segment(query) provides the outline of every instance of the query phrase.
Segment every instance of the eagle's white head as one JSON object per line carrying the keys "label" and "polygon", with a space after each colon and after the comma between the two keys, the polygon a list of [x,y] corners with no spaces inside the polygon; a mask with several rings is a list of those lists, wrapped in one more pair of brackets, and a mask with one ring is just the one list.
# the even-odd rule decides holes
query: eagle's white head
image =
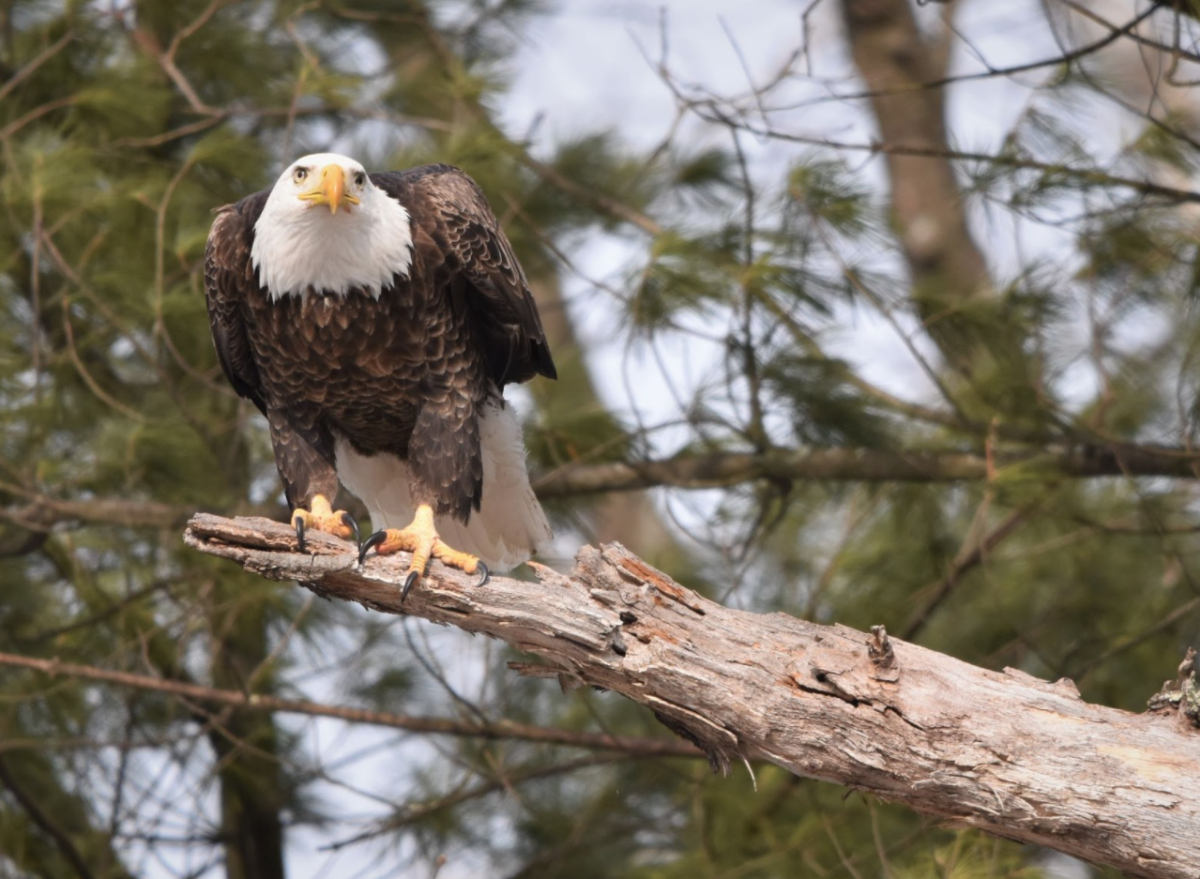
{"label": "eagle's white head", "polygon": [[357,287],[375,297],[392,285],[395,275],[407,276],[412,260],[412,235],[408,210],[372,182],[361,164],[349,157],[332,153],[306,155],[292,163],[277,180],[256,223],[251,255],[259,280],[274,300],[289,295],[305,295],[308,290],[342,295]]}

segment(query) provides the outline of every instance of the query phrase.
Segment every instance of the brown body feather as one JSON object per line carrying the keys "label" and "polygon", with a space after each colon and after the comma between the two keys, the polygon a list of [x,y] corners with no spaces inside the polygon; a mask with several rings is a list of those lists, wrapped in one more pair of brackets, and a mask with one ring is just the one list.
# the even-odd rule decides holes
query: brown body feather
{"label": "brown body feather", "polygon": [[361,455],[391,454],[410,464],[412,499],[465,522],[484,491],[479,430],[481,406],[507,383],[556,375],[532,295],[508,242],[476,184],[459,170],[439,164],[396,173],[370,175],[373,183],[409,210],[414,255],[407,277],[399,276],[376,298],[358,289],[341,294],[318,290],[273,299],[260,284],[251,257],[255,227],[268,194],[264,191],[220,210],[209,238],[206,256],[206,288],[210,322],[220,362],[233,387],[266,414],[280,474],[290,505],[308,507],[314,495],[336,496],[335,436],[344,436]]}

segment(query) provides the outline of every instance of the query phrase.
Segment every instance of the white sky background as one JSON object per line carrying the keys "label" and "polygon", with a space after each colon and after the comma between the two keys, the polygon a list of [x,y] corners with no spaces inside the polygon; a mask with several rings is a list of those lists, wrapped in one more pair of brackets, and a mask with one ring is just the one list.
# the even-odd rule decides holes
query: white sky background
{"label": "white sky background", "polygon": [[[559,140],[611,128],[639,151],[661,141],[674,115],[674,101],[638,47],[658,58],[661,20],[668,26],[669,64],[677,77],[729,95],[745,92],[748,80],[732,36],[755,77],[764,77],[801,43],[804,3],[791,0],[667,0],[663,2],[562,0],[560,12],[533,25],[515,61],[517,75],[500,114],[510,133],[521,137],[532,129],[545,156]],[[1046,28],[1037,0],[999,4],[967,0],[956,23],[993,64],[1011,65],[1050,57],[1061,51]],[[892,329],[872,314],[848,314],[830,349],[862,367],[869,380],[910,399],[933,399],[931,386]],[[1029,90],[1005,79],[988,79],[952,89],[949,109],[952,130],[963,150],[994,151],[1028,102]],[[296,879],[393,876],[397,852],[382,845],[354,846],[332,857],[316,848],[346,834],[334,828],[332,837],[294,834],[290,837],[288,874]],[[618,332],[611,300],[584,277],[568,276],[564,284],[581,337],[591,351],[595,373],[622,374],[628,352]],[[993,270],[1003,279],[1032,257],[1069,260],[1068,239],[1037,229],[1017,229],[997,214],[976,213],[976,232],[986,237]],[[637,382],[599,382],[605,401],[620,413],[639,412],[642,423],[653,424],[678,414],[654,360],[635,359]],[[418,739],[342,770],[353,784],[396,798],[403,789],[406,764],[427,762],[440,743]],[[833,3],[818,5],[809,22],[813,72],[838,91],[855,91]],[[867,117],[843,103],[829,103],[806,111],[779,115],[773,122],[793,132],[859,142],[871,140]],[[330,762],[393,735],[322,720],[297,721],[315,752]],[[631,256],[629,245],[612,238],[598,238],[570,254],[585,277],[618,281]],[[773,142],[759,143],[745,139],[758,179],[777,181],[800,148]],[[488,661],[488,643],[438,631],[431,638],[458,651],[460,684],[470,693],[473,666]],[[669,346],[671,379],[686,385],[705,371],[705,351]],[[344,800],[347,814],[359,813],[368,803],[327,787],[312,792],[332,810]],[[720,133],[692,123],[684,134],[700,143],[725,146]],[[452,860],[438,875],[442,879],[475,875],[481,865]],[[982,69],[960,45],[953,72]],[[338,699],[318,680],[305,683],[312,697]],[[875,158],[862,167],[882,184],[882,161]],[[796,86],[801,96],[820,96],[819,86]],[[1121,127],[1113,124],[1113,148],[1120,142]],[[1043,73],[1022,77],[1026,85],[1039,81]]]}
{"label": "white sky background", "polygon": [[[801,18],[807,4],[780,0],[670,0],[666,3],[565,0],[559,13],[535,24],[517,61],[519,72],[501,114],[512,135],[535,131],[534,142],[550,154],[554,142],[610,127],[635,149],[649,150],[662,141],[675,115],[674,98],[651,67],[659,59],[665,22],[668,65],[678,80],[732,96],[748,91],[747,64],[756,83],[761,83],[801,44],[804,34]],[[584,277],[567,275],[564,286],[596,374],[619,375],[633,368],[636,382],[599,382],[599,390],[616,412],[636,412],[642,424],[654,424],[678,414],[655,360],[637,351],[631,364],[610,300],[589,279],[618,283],[632,255],[627,244],[601,239],[570,255]],[[874,313],[845,313],[837,334],[827,339],[829,351],[861,366],[866,377],[902,397],[933,400],[935,391],[892,328]],[[1052,57],[1060,52],[1034,0],[1017,0],[1008,4],[967,3],[960,9],[957,24],[993,65],[1009,65]],[[1029,100],[1028,90],[1000,77],[952,89],[949,105],[952,129],[964,150],[995,151]],[[828,86],[798,85],[790,93],[801,99],[855,91],[835,3],[819,4],[807,20],[812,70]],[[1002,278],[1016,271],[1018,262],[1063,252],[1070,239],[1040,229],[1015,231],[1005,218],[977,212],[977,230],[987,237],[994,270]],[[779,113],[771,121],[782,129],[806,135],[866,143],[874,137],[868,116],[841,102],[828,102],[799,112]],[[757,179],[775,185],[804,147],[743,137]],[[673,382],[686,387],[704,371],[705,355],[691,344],[664,348]],[[729,147],[725,133],[692,121],[683,131],[697,143]],[[984,69],[960,44],[952,73]],[[876,157],[861,167],[878,185],[884,184],[883,160]],[[923,14],[936,16],[941,7],[931,3]],[[1044,73],[1024,76],[1025,83],[1038,82]]]}

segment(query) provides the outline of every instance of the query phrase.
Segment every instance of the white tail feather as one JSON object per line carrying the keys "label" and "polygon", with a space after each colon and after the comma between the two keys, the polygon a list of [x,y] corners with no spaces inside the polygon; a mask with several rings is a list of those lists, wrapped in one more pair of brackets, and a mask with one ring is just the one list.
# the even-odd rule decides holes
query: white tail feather
{"label": "white tail feather", "polygon": [[[480,426],[483,478],[481,509],[472,513],[466,525],[450,517],[437,517],[434,522],[440,537],[450,547],[476,555],[490,566],[504,571],[525,561],[551,537],[550,527],[529,482],[520,427],[511,409],[498,400],[488,399],[481,410]],[[368,457],[355,451],[347,440],[338,437],[335,448],[337,472],[342,483],[368,507],[374,528],[402,528],[410,524],[416,512],[410,491],[410,471],[407,463],[388,453]]]}

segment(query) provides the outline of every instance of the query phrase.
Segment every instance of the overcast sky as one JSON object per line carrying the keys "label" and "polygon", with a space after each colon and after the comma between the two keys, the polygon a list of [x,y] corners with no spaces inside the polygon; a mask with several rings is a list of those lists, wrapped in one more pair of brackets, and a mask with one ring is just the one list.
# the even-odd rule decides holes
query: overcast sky
{"label": "overcast sky", "polygon": [[[674,100],[653,69],[666,42],[668,65],[678,80],[730,95],[746,91],[750,80],[761,84],[808,36],[810,72],[816,82],[794,82],[790,97],[808,100],[857,89],[844,48],[837,4],[770,0],[668,0],[664,2],[564,0],[560,12],[536,22],[517,57],[517,75],[501,113],[513,135],[532,132],[541,146],[604,127],[614,129],[635,148],[647,149],[661,142],[674,116]],[[673,381],[686,386],[716,353],[697,344],[667,344],[658,360],[641,351],[631,354],[617,329],[614,310],[590,280],[620,283],[634,253],[612,240],[598,237],[570,255],[583,277],[568,272],[563,283],[596,369],[606,375],[635,372],[637,381],[605,382],[601,390],[618,411],[637,412],[641,423],[655,423],[678,414],[660,377],[664,361]],[[957,35],[951,73],[962,74],[1056,58],[1062,51],[1036,0],[1001,3],[961,2],[954,21]],[[983,78],[952,87],[947,104],[953,143],[964,151],[995,152],[1032,99],[1031,89],[1055,73],[1054,65],[1017,76]],[[867,378],[902,396],[933,401],[937,393],[893,329],[876,315],[857,312],[839,315],[838,330],[825,340],[829,351],[861,365]],[[972,218],[996,278],[1003,284],[1039,260],[1061,265],[1075,258],[1069,235],[1044,226],[1016,225],[1007,213],[976,206]],[[780,128],[802,134],[865,143],[875,137],[869,116],[847,102],[828,102],[772,118]],[[760,181],[775,182],[802,150],[793,144],[742,139]],[[1131,130],[1109,108],[1079,107],[1080,125],[1106,132],[1113,150]],[[687,139],[727,147],[723,133],[694,124],[685,129]],[[881,188],[885,184],[883,161],[867,158],[857,169]],[[1093,382],[1085,369],[1072,381],[1079,397],[1090,394]],[[933,26],[943,6],[927,2],[917,12]],[[660,453],[687,438],[683,432],[664,434]],[[1080,37],[1079,23],[1060,25],[1058,37]],[[1114,121],[1099,127],[1085,117],[1092,112],[1108,113]],[[1094,8],[1128,7],[1124,0],[1099,1]]]}

